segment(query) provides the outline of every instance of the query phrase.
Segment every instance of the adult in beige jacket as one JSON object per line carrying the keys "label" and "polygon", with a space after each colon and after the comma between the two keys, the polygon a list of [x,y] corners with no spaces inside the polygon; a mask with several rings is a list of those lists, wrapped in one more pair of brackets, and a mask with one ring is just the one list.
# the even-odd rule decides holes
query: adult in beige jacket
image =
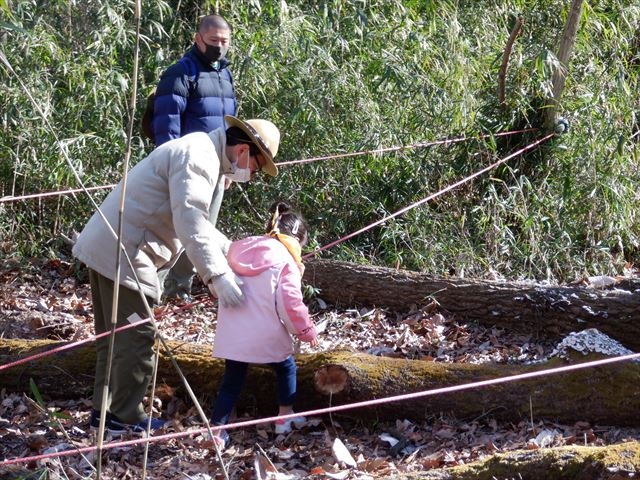
{"label": "adult in beige jacket", "polygon": [[[280,137],[279,130],[271,122],[259,119],[243,121],[235,117],[226,116],[227,129],[221,128],[208,133],[196,132],[170,141],[158,147],[128,172],[124,206],[121,242],[125,255],[121,255],[119,299],[116,314],[117,326],[126,325],[133,314],[146,319],[147,310],[143,295],[149,305],[159,303],[162,290],[158,274],[172,266],[184,250],[203,281],[222,304],[229,306],[240,305],[244,299],[240,283],[231,270],[225,257],[230,241],[208,220],[219,208],[224,192],[225,178],[239,182],[249,181],[254,173],[261,170],[272,176],[278,174],[273,159],[277,153]],[[116,434],[146,426],[147,417],[142,407],[142,401],[150,381],[154,358],[153,349],[154,333],[152,325],[146,324],[117,333],[107,399],[103,402],[108,349],[108,339],[98,340],[91,426],[98,427],[101,409],[104,404],[107,429]],[[107,197],[82,231],[73,249],[73,254],[89,268],[96,334],[109,330],[116,269],[118,218],[123,185],[122,181]],[[162,422],[155,418],[152,426],[159,428]]]}

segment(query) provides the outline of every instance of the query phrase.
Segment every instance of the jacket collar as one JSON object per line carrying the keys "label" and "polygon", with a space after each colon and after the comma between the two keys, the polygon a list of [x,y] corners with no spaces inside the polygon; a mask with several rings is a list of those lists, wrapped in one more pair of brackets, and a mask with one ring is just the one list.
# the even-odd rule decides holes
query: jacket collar
{"label": "jacket collar", "polygon": [[220,174],[233,173],[233,168],[230,159],[226,155],[226,127],[220,127],[208,133],[211,140],[216,148],[216,151],[220,160]]}

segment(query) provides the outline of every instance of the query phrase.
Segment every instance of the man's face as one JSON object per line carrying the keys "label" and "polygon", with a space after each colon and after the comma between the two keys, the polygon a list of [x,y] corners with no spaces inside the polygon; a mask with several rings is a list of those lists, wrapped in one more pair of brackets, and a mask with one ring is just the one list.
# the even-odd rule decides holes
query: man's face
{"label": "man's face", "polygon": [[208,59],[209,61],[214,62],[224,58],[230,46],[231,40],[231,33],[229,29],[223,29],[214,27],[209,29],[204,33],[197,32],[195,36],[195,41],[198,48]]}
{"label": "man's face", "polygon": [[251,172],[251,176],[260,171],[264,165],[264,162],[261,155],[250,155],[250,147],[246,144],[240,144],[235,146],[235,156],[234,161],[236,168],[243,169],[248,168]]}

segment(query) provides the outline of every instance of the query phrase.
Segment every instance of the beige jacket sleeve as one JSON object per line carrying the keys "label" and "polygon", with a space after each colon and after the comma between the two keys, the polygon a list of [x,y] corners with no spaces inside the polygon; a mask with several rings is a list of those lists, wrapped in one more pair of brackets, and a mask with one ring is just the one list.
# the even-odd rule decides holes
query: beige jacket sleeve
{"label": "beige jacket sleeve", "polygon": [[211,278],[231,271],[226,259],[226,255],[231,241],[209,221],[210,209],[214,200],[213,195],[221,174],[221,159],[224,149],[224,145],[213,143],[204,132],[188,149],[183,150],[181,157],[170,164],[168,179],[173,224],[178,238],[184,247],[187,254],[204,283],[208,283]]}

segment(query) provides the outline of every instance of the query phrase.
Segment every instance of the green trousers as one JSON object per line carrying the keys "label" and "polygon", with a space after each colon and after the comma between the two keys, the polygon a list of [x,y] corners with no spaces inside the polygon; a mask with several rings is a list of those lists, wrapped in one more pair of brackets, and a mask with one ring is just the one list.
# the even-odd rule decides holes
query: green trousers
{"label": "green trousers", "polygon": [[[126,423],[138,423],[146,418],[142,402],[150,383],[154,361],[154,328],[149,322],[140,326],[131,328],[115,334],[113,357],[108,391],[107,410]],[[94,317],[95,334],[99,334],[111,330],[112,301],[114,290],[114,282],[94,271],[89,269]],[[120,286],[116,317],[118,327],[130,324],[128,317],[135,313],[142,319],[147,318],[147,311],[139,292]],[[96,365],[93,395],[93,407],[97,410],[101,409],[108,358],[109,336],[96,340]],[[155,303],[151,298],[147,297],[150,307]]]}

